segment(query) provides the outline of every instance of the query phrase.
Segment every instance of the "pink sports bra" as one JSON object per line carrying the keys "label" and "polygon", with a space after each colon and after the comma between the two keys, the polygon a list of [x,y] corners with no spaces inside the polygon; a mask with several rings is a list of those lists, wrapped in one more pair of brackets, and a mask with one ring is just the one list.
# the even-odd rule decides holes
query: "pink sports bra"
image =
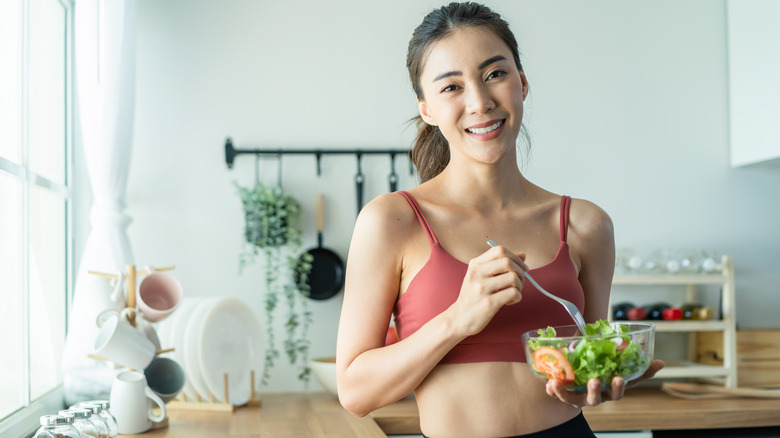
{"label": "pink sports bra", "polygon": [[[482,331],[461,341],[441,360],[440,364],[500,361],[505,362],[526,362],[521,337],[522,333],[551,325],[570,325],[574,322],[563,307],[537,290],[530,282],[526,281],[522,290],[522,300],[516,304],[502,307]],[[455,302],[458,297],[468,265],[454,258],[442,247],[415,200],[408,192],[399,191],[409,202],[422,226],[430,243],[431,253],[426,263],[412,280],[406,292],[397,300],[394,310],[394,317],[399,339],[407,338],[431,319],[442,312]],[[569,255],[569,247],[566,243],[570,197],[564,196],[561,201],[560,226],[560,243],[556,256],[550,263],[530,271],[536,281],[549,291],[574,303],[584,314],[584,293]]]}

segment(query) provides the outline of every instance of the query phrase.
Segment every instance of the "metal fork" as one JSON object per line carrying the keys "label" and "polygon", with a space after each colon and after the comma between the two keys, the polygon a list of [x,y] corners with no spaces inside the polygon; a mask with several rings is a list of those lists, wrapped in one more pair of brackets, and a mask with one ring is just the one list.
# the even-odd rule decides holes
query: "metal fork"
{"label": "metal fork", "polygon": [[[525,278],[529,280],[538,290],[548,297],[560,303],[567,311],[573,319],[578,327],[582,335],[586,335],[586,324],[584,318],[578,308],[574,304],[569,301],[551,294],[542,287],[525,271]],[[492,247],[499,246],[493,241],[488,239],[487,243]]]}

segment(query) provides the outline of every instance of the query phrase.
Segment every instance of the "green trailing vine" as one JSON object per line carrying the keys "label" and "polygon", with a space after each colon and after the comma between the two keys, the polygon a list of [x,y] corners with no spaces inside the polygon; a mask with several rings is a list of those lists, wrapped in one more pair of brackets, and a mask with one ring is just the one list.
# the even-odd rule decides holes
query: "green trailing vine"
{"label": "green trailing vine", "polygon": [[299,366],[298,378],[308,384],[311,373],[308,363],[310,343],[308,333],[312,318],[306,299],[310,293],[307,281],[313,258],[307,252],[300,256],[302,246],[300,220],[302,210],[299,202],[294,198],[284,194],[279,187],[270,187],[258,182],[253,188],[247,188],[234,183],[242,202],[245,220],[243,249],[239,257],[239,273],[261,256],[264,262],[266,294],[264,300],[266,323],[266,341],[265,364],[261,382],[265,386],[270,378],[270,373],[281,353],[277,345],[274,323],[282,300],[285,307],[284,320],[285,334],[283,348],[290,364]]}

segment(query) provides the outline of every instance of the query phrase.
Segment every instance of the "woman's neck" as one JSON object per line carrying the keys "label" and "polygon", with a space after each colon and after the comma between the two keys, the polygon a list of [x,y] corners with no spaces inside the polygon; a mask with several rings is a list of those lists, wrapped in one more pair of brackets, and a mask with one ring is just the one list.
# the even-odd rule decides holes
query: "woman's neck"
{"label": "woman's neck", "polygon": [[489,209],[500,208],[520,202],[527,198],[538,188],[525,178],[514,163],[509,167],[504,160],[504,164],[485,164],[476,166],[472,163],[467,166],[460,166],[456,163],[451,162],[441,173],[427,183],[436,194],[437,198],[441,200],[447,199],[454,203],[470,206],[479,209]]}

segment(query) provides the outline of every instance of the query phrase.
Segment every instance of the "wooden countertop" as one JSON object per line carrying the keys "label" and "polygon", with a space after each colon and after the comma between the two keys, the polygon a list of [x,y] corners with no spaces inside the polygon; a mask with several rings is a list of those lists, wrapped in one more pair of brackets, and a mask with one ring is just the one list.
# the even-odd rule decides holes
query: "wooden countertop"
{"label": "wooden countertop", "polygon": [[[169,414],[169,426],[140,435],[127,435],[123,436],[192,438],[222,436],[229,437],[327,437],[360,438],[384,437],[388,434],[420,434],[417,405],[413,399],[405,399],[376,411],[364,418],[358,418],[345,411],[334,396],[326,393],[261,394],[262,407],[238,407],[233,413],[173,410]],[[608,402],[596,407],[586,407],[583,411],[594,431],[728,428],[780,426],[780,399],[750,399],[746,398],[695,400],[678,399],[654,388],[635,388],[628,391],[623,400],[616,402]]]}
{"label": "wooden countertop", "polygon": [[[745,398],[694,400],[686,400],[673,397],[656,388],[634,388],[627,391],[623,399],[616,402],[606,402],[598,406],[584,408],[583,413],[594,431],[701,429],[756,427],[769,426],[780,426],[780,399],[751,399]],[[403,400],[374,412],[370,414],[386,434],[420,433],[418,413],[414,400]]]}
{"label": "wooden countertop", "polygon": [[282,394],[260,394],[261,407],[237,407],[234,412],[197,411],[189,410],[172,410],[168,412],[168,427],[149,431],[143,434],[120,436],[141,438],[162,437],[170,438],[257,437],[269,438],[304,437],[383,438],[387,436],[371,417],[357,418],[342,408],[335,396],[327,393],[286,393]]}

